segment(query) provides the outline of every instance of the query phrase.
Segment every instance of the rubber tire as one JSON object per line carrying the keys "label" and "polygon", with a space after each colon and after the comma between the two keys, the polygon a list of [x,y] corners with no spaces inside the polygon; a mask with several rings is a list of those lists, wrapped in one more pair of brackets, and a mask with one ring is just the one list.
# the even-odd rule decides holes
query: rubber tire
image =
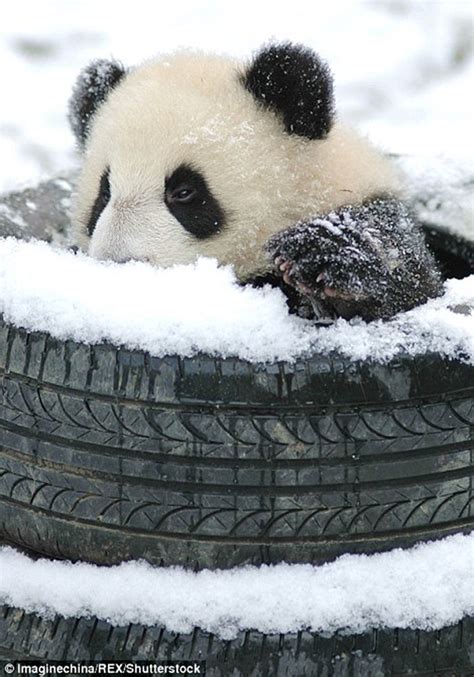
{"label": "rubber tire", "polygon": [[[297,364],[253,365],[237,360],[156,358],[107,346],[88,347],[24,332],[0,323],[0,534],[13,543],[49,555],[109,563],[142,556],[150,561],[205,566],[230,566],[241,562],[324,561],[344,552],[371,552],[471,528],[473,421],[474,368],[433,355],[416,358],[400,357],[385,366],[317,356]],[[52,240],[62,231],[66,240],[69,225],[68,206],[74,177],[54,179],[32,189],[1,197],[0,232]],[[427,235],[436,253],[446,257],[446,268],[473,267],[474,247],[430,226]]]}
{"label": "rubber tire", "polygon": [[150,562],[212,568],[263,562],[322,562],[348,552],[375,552],[473,529],[471,508],[474,435],[474,366],[432,354],[416,357],[400,356],[386,365],[318,355],[290,364],[253,365],[237,359],[158,357],[105,345],[88,346],[18,329],[0,321],[0,533],[7,541],[47,555],[106,564],[142,558]]}
{"label": "rubber tire", "polygon": [[282,635],[266,635],[253,631],[241,632],[235,640],[226,641],[197,628],[190,634],[181,634],[168,631],[161,626],[148,627],[139,625],[116,627],[95,618],[68,618],[58,617],[48,620],[22,610],[5,606],[0,608],[0,657],[10,661],[19,660],[84,660],[205,660],[207,677],[241,676],[266,677],[270,675],[308,677],[375,677],[411,675],[467,675],[472,667],[471,657],[474,652],[473,630],[474,622],[472,618],[466,618],[456,625],[436,631],[424,631],[405,629],[375,629],[359,635],[335,635],[327,637],[308,632]]}

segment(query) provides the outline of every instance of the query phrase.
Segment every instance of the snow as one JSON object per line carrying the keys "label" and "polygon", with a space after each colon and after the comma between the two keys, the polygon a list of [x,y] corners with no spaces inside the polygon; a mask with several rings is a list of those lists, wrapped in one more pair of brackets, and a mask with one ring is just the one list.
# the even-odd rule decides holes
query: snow
{"label": "snow", "polygon": [[418,219],[427,224],[436,225],[445,229],[468,240],[474,241],[474,196],[472,188],[474,184],[474,178],[471,167],[470,173],[455,160],[449,160],[445,158],[432,158],[428,163],[426,158],[413,156],[403,156],[398,159],[397,164],[405,176],[405,184],[408,201],[414,205]]}
{"label": "snow", "polygon": [[42,559],[34,560],[8,547],[0,548],[0,601],[48,617],[58,614],[67,617],[96,616],[115,625],[125,625],[129,623],[162,624],[170,631],[189,633],[196,626],[231,640],[239,630],[253,629],[265,633],[286,633],[304,630],[333,633],[338,630],[357,633],[376,627],[436,629],[453,624],[474,611],[474,534],[451,536],[439,541],[421,544],[407,550],[398,549],[375,555],[345,555],[331,563],[319,566],[282,564],[243,567],[226,570],[192,572],[179,567],[154,567],[144,562],[131,562],[111,567]]}
{"label": "snow", "polygon": [[141,349],[157,356],[172,354],[190,356],[200,352],[223,356],[235,356],[255,362],[293,359],[311,352],[329,353],[334,350],[354,359],[370,358],[383,362],[402,352],[412,355],[432,351],[474,362],[474,275],[462,280],[448,280],[445,295],[387,321],[378,321],[368,324],[360,320],[347,321],[340,319],[330,326],[318,327],[311,322],[289,315],[282,291],[267,287],[260,289],[239,286],[231,267],[219,267],[214,259],[201,259],[194,265],[157,269],[139,261],[122,264],[101,262],[36,241],[26,242],[10,238],[0,239],[0,311],[7,322],[31,330],[45,331],[60,339],[71,339],[91,345],[105,341],[132,349]]}
{"label": "snow", "polygon": [[[472,175],[474,140],[472,133],[472,5],[470,1],[412,2],[406,0],[370,2],[294,0],[288,12],[288,0],[242,0],[237,4],[206,0],[154,5],[144,0],[135,0],[132,7],[109,0],[76,2],[15,0],[2,14],[0,41],[2,108],[0,123],[0,192],[28,185],[76,166],[73,138],[66,121],[67,101],[79,71],[91,59],[116,57],[128,65],[184,45],[246,58],[268,39],[299,41],[312,47],[328,60],[335,74],[338,112],[388,151],[411,156],[403,160],[413,200],[422,193],[426,203],[425,218],[473,238],[472,200],[463,186]],[[429,350],[474,361],[474,290],[474,277],[447,282],[445,296],[387,322],[338,322],[327,328],[317,328],[288,315],[282,294],[276,290],[241,289],[230,272],[209,260],[160,272],[137,262],[121,266],[96,262],[39,244],[0,239],[0,310],[6,320],[27,328],[50,331],[54,336],[96,343],[105,340],[161,355],[169,351],[189,355],[199,350],[255,360],[293,359],[309,350],[325,352],[335,349],[353,358],[386,360],[400,352],[414,354]],[[367,557],[348,555],[326,566],[290,565],[195,573],[134,563],[108,568],[62,562],[34,561],[6,547],[0,551],[0,596],[5,602],[43,614],[95,615],[118,624],[131,622],[164,623],[169,629],[187,633],[196,625],[231,638],[239,629],[252,628],[266,632],[287,632],[306,628],[329,632],[339,629],[354,631],[383,626],[439,628],[474,612],[473,536],[456,536],[408,550]],[[454,187],[438,211],[439,191],[448,183]]]}
{"label": "snow", "polygon": [[423,156],[427,167],[434,157],[455,158],[457,165],[472,168],[474,138],[470,132],[473,109],[472,97],[468,96],[472,81],[472,5],[470,1],[448,0],[437,2],[335,0],[325,3],[308,0],[294,0],[288,12],[288,0],[242,0],[238,3],[223,3],[218,0],[185,0],[179,3],[152,5],[146,0],[135,0],[132,12],[128,3],[86,0],[79,2],[16,0],[1,14],[0,45],[2,108],[0,123],[0,191],[28,184],[71,167],[75,163],[73,138],[66,121],[67,101],[78,73],[89,60],[114,57],[131,66],[157,53],[169,52],[179,47],[193,47],[245,58],[269,39],[299,41],[315,49],[327,59],[335,75],[339,115],[357,125],[377,143],[393,152]]}

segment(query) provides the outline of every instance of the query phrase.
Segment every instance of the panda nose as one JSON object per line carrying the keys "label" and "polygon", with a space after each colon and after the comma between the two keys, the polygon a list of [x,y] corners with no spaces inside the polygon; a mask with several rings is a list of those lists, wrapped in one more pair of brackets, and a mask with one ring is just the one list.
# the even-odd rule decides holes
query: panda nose
{"label": "panda nose", "polygon": [[104,261],[111,261],[120,264],[124,264],[132,261],[143,262],[149,263],[150,260],[148,256],[134,256],[126,254],[122,254],[117,251],[109,249],[98,249],[89,252],[92,257]]}
{"label": "panda nose", "polygon": [[148,256],[146,256],[134,257],[130,256],[128,257],[117,258],[113,260],[117,263],[123,264],[134,261],[137,262],[142,262],[149,263],[150,260]]}

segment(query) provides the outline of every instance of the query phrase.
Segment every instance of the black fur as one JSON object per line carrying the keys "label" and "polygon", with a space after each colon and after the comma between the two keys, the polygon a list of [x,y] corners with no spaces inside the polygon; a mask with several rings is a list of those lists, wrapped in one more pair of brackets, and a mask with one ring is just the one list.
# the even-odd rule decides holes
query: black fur
{"label": "black fur", "polygon": [[313,306],[316,317],[341,316],[348,319],[357,315],[368,321],[379,318],[388,318],[399,312],[408,310],[442,293],[442,281],[434,260],[427,247],[421,230],[411,216],[406,206],[396,199],[380,198],[355,206],[342,207],[336,212],[301,223],[272,237],[265,248],[272,259],[278,258],[277,271],[282,263],[287,265],[287,278]]}
{"label": "black fur", "polygon": [[112,90],[116,87],[126,74],[126,69],[117,61],[101,59],[92,62],[85,68],[80,73],[75,84],[69,103],[68,119],[79,146],[83,148],[86,144],[91,119],[98,109],[105,101]]}
{"label": "black fur", "polygon": [[242,77],[242,82],[246,89],[252,93],[259,103],[269,108],[281,116],[287,132],[312,139],[322,139],[328,135],[334,121],[335,113],[332,76],[328,66],[318,55],[306,47],[289,43],[269,45],[258,54]]}
{"label": "black fur", "polygon": [[110,190],[110,183],[109,179],[110,173],[110,169],[107,169],[102,175],[101,177],[98,194],[92,208],[87,227],[88,234],[91,238],[97,222],[102,212],[109,202],[111,193]]}
{"label": "black fur", "polygon": [[[225,213],[218,201],[213,195],[202,173],[188,165],[182,164],[165,180],[165,201],[169,210],[185,229],[198,239],[207,238],[221,231],[225,223]],[[193,197],[188,202],[182,203],[172,198],[175,194],[184,189],[188,189],[193,192]]]}

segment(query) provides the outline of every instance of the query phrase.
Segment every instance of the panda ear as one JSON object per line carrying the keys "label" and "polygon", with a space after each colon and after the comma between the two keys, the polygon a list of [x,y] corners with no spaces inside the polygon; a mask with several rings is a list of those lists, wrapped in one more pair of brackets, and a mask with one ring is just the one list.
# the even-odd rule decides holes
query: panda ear
{"label": "panda ear", "polygon": [[281,115],[287,132],[312,139],[322,139],[328,134],[334,121],[335,114],[332,76],[328,66],[316,53],[306,47],[289,43],[271,45],[262,49],[255,57],[243,75],[242,81],[246,89],[251,92],[259,103]]}
{"label": "panda ear", "polygon": [[106,100],[110,93],[118,84],[127,73],[126,69],[119,62],[110,60],[100,59],[92,62],[82,70],[77,79],[69,102],[68,117],[72,130],[80,147],[84,148],[90,128],[91,120],[98,109]]}

